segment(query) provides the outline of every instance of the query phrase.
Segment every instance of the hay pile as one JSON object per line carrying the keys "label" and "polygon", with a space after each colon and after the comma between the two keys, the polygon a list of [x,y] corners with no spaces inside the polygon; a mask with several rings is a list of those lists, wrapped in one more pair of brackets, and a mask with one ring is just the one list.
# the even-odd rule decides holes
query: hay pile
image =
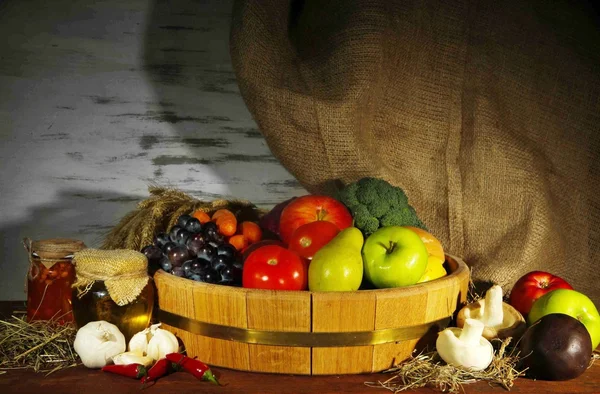
{"label": "hay pile", "polygon": [[32,369],[36,372],[42,372],[48,375],[59,370],[79,365],[79,358],[73,348],[73,343],[77,331],[74,325],[61,325],[54,321],[39,321],[27,322],[25,316],[13,316],[8,320],[0,320],[0,374],[17,369]]}

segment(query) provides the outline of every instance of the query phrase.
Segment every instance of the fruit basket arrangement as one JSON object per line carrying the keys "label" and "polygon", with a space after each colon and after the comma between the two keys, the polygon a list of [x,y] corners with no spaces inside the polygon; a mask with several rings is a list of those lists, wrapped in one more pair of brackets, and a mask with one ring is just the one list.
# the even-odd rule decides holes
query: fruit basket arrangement
{"label": "fruit basket arrangement", "polygon": [[[445,253],[442,243],[425,227],[402,189],[377,178],[364,178],[343,188],[337,196],[305,195],[286,200],[268,211],[258,209],[251,202],[229,200],[201,201],[174,189],[150,188],[150,194],[109,233],[101,249],[84,249],[73,254],[76,273],[73,296],[75,321],[79,329],[73,345],[85,366],[147,380],[184,368],[203,380],[217,382],[207,364],[247,371],[307,375],[353,374],[396,370],[407,379],[403,367],[422,372],[413,378],[419,384],[455,389],[457,376],[464,376],[464,381],[489,380],[510,388],[514,379],[526,371],[532,377],[556,380],[572,379],[585,371],[595,357],[592,352],[600,342],[600,317],[592,301],[561,279],[544,272],[531,272],[516,283],[508,298],[501,286],[493,285],[479,298],[472,295],[469,268],[461,258]],[[395,390],[406,387],[406,380],[393,387],[392,379],[376,385]],[[442,375],[455,380],[440,382],[431,377]]]}
{"label": "fruit basket arrangement", "polygon": [[[188,355],[201,357],[210,364],[248,371],[302,374],[339,374],[381,371],[410,356],[415,348],[431,347],[438,331],[447,326],[457,308],[466,301],[470,271],[460,258],[445,255],[441,243],[426,230],[400,189],[379,180],[369,179],[364,190],[398,193],[391,205],[381,199],[379,210],[386,208],[390,213],[380,226],[358,217],[341,197],[306,195],[283,202],[268,212],[258,210],[249,203],[237,201],[216,201],[205,203],[170,196],[174,191],[159,189],[133,214],[119,225],[107,239],[106,248],[127,248],[140,250],[147,256],[158,294],[157,318],[185,344]],[[158,208],[163,211],[161,223],[152,223],[146,238],[132,238],[124,231],[137,216],[153,216],[148,212]],[[374,257],[369,269],[365,269],[363,254]],[[347,189],[344,199],[355,198]],[[384,271],[395,266],[393,275]]]}

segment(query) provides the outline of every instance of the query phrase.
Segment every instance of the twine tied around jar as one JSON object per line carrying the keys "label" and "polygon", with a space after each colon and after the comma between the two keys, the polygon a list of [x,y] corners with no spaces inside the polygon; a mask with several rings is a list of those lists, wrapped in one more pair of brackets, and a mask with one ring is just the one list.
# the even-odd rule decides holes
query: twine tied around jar
{"label": "twine tied around jar", "polygon": [[137,251],[124,249],[111,250],[89,249],[75,253],[73,260],[76,271],[76,280],[72,287],[77,289],[77,297],[80,298],[87,294],[96,281],[103,281],[112,300],[119,306],[127,305],[135,300],[140,294],[149,281],[147,270],[148,261],[145,255]]}
{"label": "twine tied around jar", "polygon": [[66,239],[61,238],[33,241],[29,238],[24,238],[23,243],[24,247],[28,254],[29,262],[28,279],[34,279],[39,274],[39,270],[34,263],[34,259],[49,269],[55,264],[59,262],[72,259],[74,254],[86,247],[82,240]]}

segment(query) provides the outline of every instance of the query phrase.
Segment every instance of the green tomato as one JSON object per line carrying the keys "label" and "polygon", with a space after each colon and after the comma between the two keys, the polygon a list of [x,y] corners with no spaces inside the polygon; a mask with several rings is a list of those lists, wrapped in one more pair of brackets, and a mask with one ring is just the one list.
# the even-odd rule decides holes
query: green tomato
{"label": "green tomato", "polygon": [[531,325],[544,316],[554,313],[560,313],[568,315],[577,319],[583,323],[590,335],[592,342],[592,349],[595,349],[600,343],[600,315],[594,303],[585,295],[574,290],[566,289],[558,289],[549,292],[536,300],[533,304],[527,318],[528,325]]}
{"label": "green tomato", "polygon": [[391,288],[411,285],[417,283],[426,270],[428,259],[428,252],[421,238],[412,230],[399,226],[387,226],[379,229],[368,237],[364,244],[362,252],[365,276],[376,288]]}

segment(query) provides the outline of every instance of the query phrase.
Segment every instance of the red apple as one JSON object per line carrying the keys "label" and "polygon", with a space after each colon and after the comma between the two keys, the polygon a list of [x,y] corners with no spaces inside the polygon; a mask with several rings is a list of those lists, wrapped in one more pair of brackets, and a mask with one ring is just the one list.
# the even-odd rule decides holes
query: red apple
{"label": "red apple", "polygon": [[530,311],[533,303],[539,298],[550,291],[558,289],[573,289],[572,286],[563,279],[550,273],[542,271],[532,271],[521,277],[514,285],[510,294],[509,304],[519,311],[525,317]]}
{"label": "red apple", "polygon": [[290,202],[284,209],[281,214],[279,228],[280,237],[287,245],[290,242],[292,235],[296,229],[305,224],[316,221],[328,221],[334,223],[341,230],[351,226],[353,221],[351,214],[344,204],[337,200],[328,196],[308,195],[297,198]]}

